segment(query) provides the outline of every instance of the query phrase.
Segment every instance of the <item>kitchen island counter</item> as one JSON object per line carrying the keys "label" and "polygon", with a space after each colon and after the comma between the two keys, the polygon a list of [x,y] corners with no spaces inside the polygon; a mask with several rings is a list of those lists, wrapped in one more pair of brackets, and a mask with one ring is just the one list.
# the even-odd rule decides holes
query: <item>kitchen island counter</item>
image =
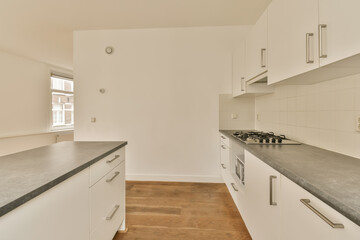
{"label": "kitchen island counter", "polygon": [[118,142],[63,142],[0,157],[0,217],[25,203],[76,174],[117,150],[125,146],[127,142],[120,141]]}

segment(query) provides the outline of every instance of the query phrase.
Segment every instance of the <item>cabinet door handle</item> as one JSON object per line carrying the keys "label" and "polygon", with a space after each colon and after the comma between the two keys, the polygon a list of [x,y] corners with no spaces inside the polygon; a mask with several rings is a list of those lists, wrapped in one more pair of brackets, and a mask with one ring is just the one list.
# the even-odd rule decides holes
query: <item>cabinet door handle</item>
{"label": "cabinet door handle", "polygon": [[272,206],[276,206],[277,204],[278,203],[274,202],[273,197],[273,180],[277,178],[277,176],[270,175],[272,176],[269,177],[270,189],[270,199],[269,197],[270,201],[270,205]]}
{"label": "cabinet door handle", "polygon": [[262,68],[266,67],[266,64],[264,59],[266,48],[262,48],[261,51],[261,66]]}
{"label": "cabinet door handle", "polygon": [[318,26],[319,40],[318,38],[319,44],[319,58],[327,58],[327,53],[326,55],[323,51],[323,29],[326,29],[327,27],[327,25],[325,24],[319,24]]}
{"label": "cabinet door handle", "polygon": [[237,193],[238,190],[235,184],[233,183],[231,183],[232,186],[235,192],[236,191]]}
{"label": "cabinet door handle", "polygon": [[301,202],[313,212],[328,224],[333,228],[344,228],[344,225],[340,223],[334,223],[330,220],[324,215],[316,209],[309,203],[312,202],[308,199],[300,199]]}
{"label": "cabinet door handle", "polygon": [[116,171],[118,172],[115,172],[113,176],[110,178],[105,181],[108,182],[108,183],[113,181],[120,173],[121,172]]}
{"label": "cabinet door handle", "polygon": [[312,37],[315,35],[312,33],[306,33],[306,63],[314,63],[314,60],[311,60],[310,57],[311,53],[310,42],[310,37]]}
{"label": "cabinet door handle", "polygon": [[115,155],[115,157],[113,159],[105,161],[107,162],[105,163],[111,163],[116,160],[116,159],[120,157],[120,155]]}
{"label": "cabinet door handle", "polygon": [[222,139],[226,139],[226,137],[222,136],[221,137]]}
{"label": "cabinet door handle", "polygon": [[245,78],[243,77],[241,77],[241,90],[242,92],[245,91],[244,85],[245,81],[244,83]]}
{"label": "cabinet door handle", "polygon": [[222,168],[225,169],[226,169],[226,166],[223,164],[221,164]]}
{"label": "cabinet door handle", "polygon": [[223,145],[221,145],[221,148],[225,149],[227,148]]}
{"label": "cabinet door handle", "polygon": [[113,210],[111,211],[110,215],[106,217],[106,220],[112,220],[113,217],[118,210],[120,206],[119,205],[115,205]]}

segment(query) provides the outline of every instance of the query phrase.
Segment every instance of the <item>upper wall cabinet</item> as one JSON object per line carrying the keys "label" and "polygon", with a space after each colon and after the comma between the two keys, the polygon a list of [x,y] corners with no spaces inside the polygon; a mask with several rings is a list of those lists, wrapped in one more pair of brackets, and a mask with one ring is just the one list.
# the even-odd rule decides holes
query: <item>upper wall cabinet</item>
{"label": "upper wall cabinet", "polygon": [[275,83],[299,74],[315,69],[319,67],[319,60],[317,56],[318,48],[318,1],[314,0],[273,0],[268,8],[268,46],[269,50],[268,55],[268,84]]}
{"label": "upper wall cabinet", "polygon": [[232,58],[232,85],[233,97],[236,97],[241,95],[245,93],[245,42],[241,42],[237,48],[233,51]]}
{"label": "upper wall cabinet", "polygon": [[334,0],[273,0],[268,9],[268,84],[277,83],[284,80],[284,84],[309,84],[360,73],[360,28],[356,25],[360,20],[360,15],[357,13],[360,8],[360,1],[356,0],[346,0],[342,1]]}
{"label": "upper wall cabinet", "polygon": [[268,14],[266,9],[265,11],[258,20],[256,24],[252,28],[246,38],[246,81],[250,80],[266,72],[267,70],[267,33],[268,27],[267,29],[268,21],[267,23]]}
{"label": "upper wall cabinet", "polygon": [[238,47],[238,48],[234,50],[232,58],[232,81],[233,85],[232,87],[233,93],[233,97],[245,96],[254,95],[261,95],[274,92],[274,86],[268,86],[266,82],[259,82],[251,84],[245,80],[245,42],[241,42]]}
{"label": "upper wall cabinet", "polygon": [[360,53],[360,29],[358,26],[360,19],[359,11],[360,7],[360,0],[319,0],[319,47],[320,67],[332,63],[354,55]]}

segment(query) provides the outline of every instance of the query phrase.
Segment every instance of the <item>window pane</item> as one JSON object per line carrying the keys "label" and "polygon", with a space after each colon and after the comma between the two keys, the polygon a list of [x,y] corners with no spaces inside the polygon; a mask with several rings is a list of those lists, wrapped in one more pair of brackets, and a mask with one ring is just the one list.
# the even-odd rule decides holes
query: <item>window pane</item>
{"label": "window pane", "polygon": [[60,78],[53,76],[51,78],[51,88],[55,90],[59,90],[73,92],[73,81]]}
{"label": "window pane", "polygon": [[73,101],[73,94],[69,94],[63,93],[52,92],[52,104],[53,126],[72,126],[74,122],[73,113],[74,108]]}

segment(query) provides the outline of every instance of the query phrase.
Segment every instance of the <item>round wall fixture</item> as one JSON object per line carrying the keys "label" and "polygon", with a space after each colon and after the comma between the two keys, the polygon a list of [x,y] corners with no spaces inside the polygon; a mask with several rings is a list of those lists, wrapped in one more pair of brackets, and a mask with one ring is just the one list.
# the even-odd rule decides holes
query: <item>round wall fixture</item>
{"label": "round wall fixture", "polygon": [[106,47],[105,52],[108,54],[112,54],[113,52],[113,48],[109,46],[110,47]]}
{"label": "round wall fixture", "polygon": [[105,89],[104,88],[100,88],[102,89],[99,89],[99,92],[103,94],[105,93]]}

